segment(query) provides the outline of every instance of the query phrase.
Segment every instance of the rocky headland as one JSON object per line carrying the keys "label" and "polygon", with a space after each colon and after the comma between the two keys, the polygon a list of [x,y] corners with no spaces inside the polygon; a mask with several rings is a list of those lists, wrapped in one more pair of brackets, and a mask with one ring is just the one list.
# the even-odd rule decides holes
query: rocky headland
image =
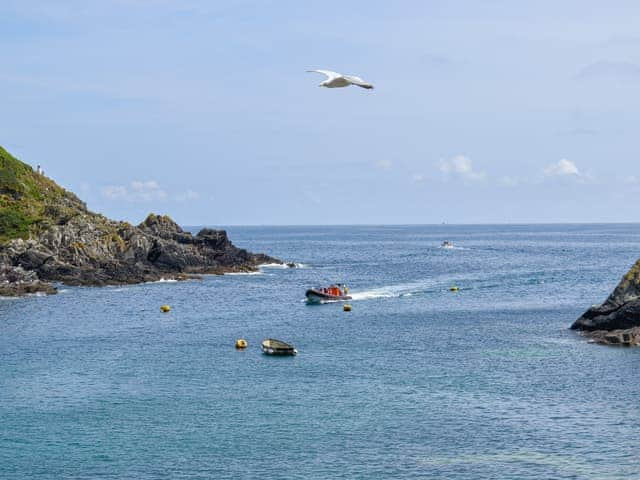
{"label": "rocky headland", "polygon": [[0,296],[17,296],[36,292],[55,293],[54,281],[70,285],[90,285],[95,286],[138,283],[166,279],[186,279],[202,274],[255,271],[261,263],[283,263],[265,254],[255,254],[234,246],[223,230],[203,229],[195,235],[185,231],[167,216],[151,214],[140,224],[135,226],[125,222],[112,220],[88,210],[85,203],[50,179],[36,172],[28,165],[18,160],[0,146]]}
{"label": "rocky headland", "polygon": [[593,306],[574,322],[570,328],[581,331],[598,343],[616,345],[640,345],[640,260],[638,260],[627,273],[603,304]]}

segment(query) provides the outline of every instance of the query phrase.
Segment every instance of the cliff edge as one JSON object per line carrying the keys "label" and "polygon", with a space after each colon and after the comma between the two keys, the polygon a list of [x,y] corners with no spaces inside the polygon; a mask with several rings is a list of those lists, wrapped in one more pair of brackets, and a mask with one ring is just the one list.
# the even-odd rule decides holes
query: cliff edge
{"label": "cliff edge", "polygon": [[195,274],[221,274],[227,272],[255,271],[261,263],[283,263],[265,254],[255,254],[234,246],[223,230],[202,229],[196,236],[185,231],[167,216],[151,214],[139,225],[134,226],[126,222],[112,220],[88,210],[85,203],[73,194],[19,160],[0,147],[0,296],[40,292],[51,293],[55,291],[50,282],[60,282],[71,285],[100,285],[137,283],[168,278],[183,279]]}

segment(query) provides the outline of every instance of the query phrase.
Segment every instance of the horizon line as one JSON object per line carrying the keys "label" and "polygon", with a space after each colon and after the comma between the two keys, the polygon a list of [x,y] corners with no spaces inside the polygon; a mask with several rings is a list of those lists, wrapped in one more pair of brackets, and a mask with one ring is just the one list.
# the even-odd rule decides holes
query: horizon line
{"label": "horizon line", "polygon": [[185,228],[190,227],[207,227],[212,226],[235,227],[367,227],[408,226],[529,226],[527,225],[538,226],[571,225],[640,225],[640,221],[618,221],[616,222],[518,222],[502,223],[498,222],[476,223],[370,223],[338,224],[281,224],[277,223],[273,224],[227,224],[221,223],[185,224],[180,226]]}

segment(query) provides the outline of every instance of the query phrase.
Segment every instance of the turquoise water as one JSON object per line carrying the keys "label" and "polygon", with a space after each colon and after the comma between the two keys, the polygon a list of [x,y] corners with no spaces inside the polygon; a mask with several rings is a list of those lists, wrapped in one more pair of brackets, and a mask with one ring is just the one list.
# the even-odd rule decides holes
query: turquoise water
{"label": "turquoise water", "polygon": [[[640,253],[640,225],[558,225],[546,226],[235,227],[228,230],[235,244],[304,264],[300,269],[264,268],[261,274],[208,277],[200,281],[103,288],[64,288],[58,296],[0,300],[0,478],[234,478],[365,479],[414,478],[482,479],[509,478],[623,479],[639,478],[640,384],[640,350],[591,345],[567,327],[591,304],[602,301]],[[345,314],[339,305],[307,306],[303,301],[305,287],[339,281],[348,282],[354,295],[353,311]],[[268,336],[293,342],[299,351],[298,357],[276,358],[261,355],[258,343]],[[249,350],[236,352],[233,344],[240,336],[249,340]],[[447,238],[460,247],[449,251],[438,247]],[[158,312],[164,302],[173,306],[169,315]],[[448,290],[454,283],[461,288],[456,294]]]}

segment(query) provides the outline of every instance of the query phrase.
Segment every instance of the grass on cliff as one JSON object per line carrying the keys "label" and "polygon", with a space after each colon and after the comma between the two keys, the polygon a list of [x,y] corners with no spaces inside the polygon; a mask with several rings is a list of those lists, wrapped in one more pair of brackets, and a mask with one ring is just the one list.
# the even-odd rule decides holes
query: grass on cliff
{"label": "grass on cliff", "polygon": [[15,238],[25,238],[38,233],[50,225],[60,223],[73,216],[86,210],[84,204],[73,195],[62,188],[49,178],[38,174],[28,165],[17,159],[0,146],[0,243]]}

